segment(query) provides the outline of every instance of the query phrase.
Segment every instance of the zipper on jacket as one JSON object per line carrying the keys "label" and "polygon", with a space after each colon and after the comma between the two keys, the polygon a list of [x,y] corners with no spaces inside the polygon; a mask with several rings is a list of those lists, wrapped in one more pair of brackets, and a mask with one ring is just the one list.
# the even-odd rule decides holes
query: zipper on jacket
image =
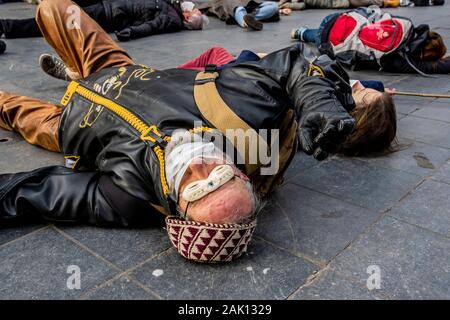
{"label": "zipper on jacket", "polygon": [[170,141],[170,136],[163,137],[155,125],[149,126],[134,114],[124,107],[115,102],[100,95],[80,85],[79,83],[72,81],[69,85],[65,94],[61,100],[61,104],[66,107],[75,93],[93,103],[104,106],[106,108],[117,115],[126,122],[131,125],[134,129],[140,133],[140,139],[144,141],[149,141],[155,144],[152,148],[160,164],[160,180],[164,195],[168,197],[169,191],[165,173],[165,160],[164,151],[159,144]]}

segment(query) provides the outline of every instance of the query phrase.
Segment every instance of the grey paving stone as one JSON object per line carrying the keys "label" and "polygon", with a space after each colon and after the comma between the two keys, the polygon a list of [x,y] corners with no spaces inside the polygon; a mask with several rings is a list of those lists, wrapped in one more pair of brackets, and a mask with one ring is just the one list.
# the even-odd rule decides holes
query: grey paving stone
{"label": "grey paving stone", "polygon": [[329,261],[346,247],[369,225],[375,221],[379,214],[375,212],[351,205],[331,197],[291,184],[287,184],[278,190],[270,204],[259,217],[259,224],[255,234],[282,247],[305,255],[324,263]]}
{"label": "grey paving stone", "polygon": [[406,77],[404,74],[392,73],[384,73],[373,70],[366,70],[362,71],[349,71],[349,73],[350,79],[361,80],[375,80],[383,82],[386,88],[387,87],[395,87],[394,83],[396,83],[400,81]]}
{"label": "grey paving stone", "polygon": [[432,230],[450,238],[450,185],[434,181],[425,181],[409,195],[397,206],[391,210],[389,214],[416,225]]}
{"label": "grey paving stone", "polygon": [[448,149],[438,147],[414,141],[415,140],[400,139],[396,148],[395,152],[382,155],[382,154],[363,157],[359,157],[358,159],[369,162],[376,165],[386,167],[397,169],[418,175],[424,177],[429,175],[444,164],[450,155],[450,153]]}
{"label": "grey paving stone", "polygon": [[[426,23],[430,21],[432,21],[436,19],[436,10],[433,10],[433,7],[419,7],[421,8],[413,7],[403,7],[399,8],[383,8],[383,11],[386,11],[391,13],[391,14],[404,16],[408,17],[412,17],[415,19],[413,20],[415,24]],[[418,14],[418,10],[420,10],[420,14]],[[442,11],[442,9],[444,7],[440,7]]]}
{"label": "grey paving stone", "polygon": [[450,161],[449,161],[439,169],[432,177],[432,178],[436,180],[446,182],[444,183],[450,184]]}
{"label": "grey paving stone", "polygon": [[192,263],[185,260],[173,249],[146,263],[131,275],[165,299],[192,299],[196,300],[211,299],[285,299],[299,287],[306,282],[307,276],[314,271],[316,267],[302,259],[275,248],[264,242],[254,240],[250,247],[247,255],[232,263],[213,266]]}
{"label": "grey paving stone", "polygon": [[316,160],[311,156],[309,156],[301,152],[300,152],[296,154],[296,155],[285,173],[284,177],[286,182],[287,182],[292,179],[294,179],[296,175],[309,169],[320,163],[320,162]]}
{"label": "grey paving stone", "polygon": [[331,269],[323,275],[320,275],[318,279],[315,279],[313,283],[304,287],[290,298],[294,300],[379,300],[384,298],[381,296],[377,295],[376,290],[371,291],[364,287],[359,283],[355,282],[343,277]]}
{"label": "grey paving stone", "polygon": [[1,4],[0,17],[0,19],[15,18],[15,17],[20,18],[31,17],[34,15],[35,11],[35,7],[33,4],[32,6],[26,5],[19,3],[8,3],[6,4]]}
{"label": "grey paving stone", "polygon": [[155,300],[156,297],[139,286],[126,277],[120,277],[120,278],[105,286],[103,286],[87,296],[87,300]]}
{"label": "grey paving stone", "polygon": [[[0,173],[9,173],[27,171],[33,170],[42,167],[54,165],[64,165],[64,159],[62,155],[58,153],[50,152],[39,147],[30,145],[26,142],[18,135],[4,130],[0,130],[0,139],[8,139],[8,141],[4,143],[0,142],[0,145],[8,148],[9,152],[2,154],[2,161],[0,164]],[[7,162],[7,165],[1,165]]]}
{"label": "grey paving stone", "polygon": [[[404,114],[410,114],[418,110],[420,110],[420,108],[428,108],[428,106],[435,100],[432,98],[413,97],[409,96],[395,96],[394,100],[396,107],[396,109],[397,113]],[[395,87],[395,85],[392,86]]]}
{"label": "grey paving stone", "polygon": [[450,136],[450,124],[440,121],[433,120],[415,117],[410,115],[399,121],[398,126],[398,133],[400,137],[414,140],[446,148],[450,148],[450,139],[447,138]]}
{"label": "grey paving stone", "polygon": [[33,224],[31,225],[24,226],[18,227],[11,227],[5,228],[7,227],[0,226],[0,246],[4,245],[11,241],[15,240],[29,234],[30,233],[40,229],[44,227],[46,225],[40,224]]}
{"label": "grey paving stone", "polygon": [[[68,240],[52,229],[47,229],[0,248],[0,284],[0,299],[73,299],[79,297],[87,291],[113,277],[117,272],[103,262]],[[68,290],[67,281],[71,274],[67,274],[67,268],[72,265],[79,266],[81,273],[81,289]]]}
{"label": "grey paving stone", "polygon": [[438,99],[428,104],[416,111],[412,113],[413,116],[442,121],[446,122],[450,122],[450,102],[448,101]]}
{"label": "grey paving stone", "polygon": [[113,263],[120,268],[124,270],[128,269],[136,265],[169,248],[171,244],[167,234],[161,227],[154,227],[140,230],[138,229],[133,230],[125,229],[108,229],[88,227],[58,227],[78,241],[109,261]]}
{"label": "grey paving stone", "polygon": [[372,210],[383,210],[393,205],[420,181],[420,177],[408,173],[393,169],[379,167],[367,162],[356,159],[350,159],[336,158],[331,161],[329,161],[313,168],[298,176],[291,182],[312,189]]}
{"label": "grey paving stone", "polygon": [[448,262],[450,258],[450,240],[420,228],[401,222],[390,217],[385,217],[359,240],[350,247],[331,264],[332,268],[345,275],[353,278],[365,285],[369,276],[367,268],[374,265],[379,266],[381,271],[381,288],[379,292],[393,299],[450,299],[450,279],[448,275],[450,271],[450,266]]}
{"label": "grey paving stone", "polygon": [[450,76],[448,75],[444,75],[439,77],[431,78],[426,78],[426,79],[422,76],[416,74],[412,74],[407,77],[406,81],[400,81],[395,84],[395,88],[399,91],[415,92],[422,93],[438,93],[444,94],[450,91]]}

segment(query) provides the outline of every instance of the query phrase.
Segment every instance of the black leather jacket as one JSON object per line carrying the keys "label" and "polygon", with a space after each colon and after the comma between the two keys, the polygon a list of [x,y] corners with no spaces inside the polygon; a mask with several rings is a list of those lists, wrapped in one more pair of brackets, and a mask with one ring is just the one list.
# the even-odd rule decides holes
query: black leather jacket
{"label": "black leather jacket", "polygon": [[134,39],[155,34],[178,31],[183,29],[183,16],[179,0],[108,0],[103,2],[107,24],[111,30],[118,32],[118,36],[120,40]]}
{"label": "black leather jacket", "polygon": [[[193,90],[196,72],[190,70],[174,69],[158,71],[135,65],[126,67],[106,69],[79,82],[77,94],[70,89],[62,101],[67,104],[62,115],[59,132],[60,145],[66,158],[74,161],[74,170],[63,167],[49,167],[26,173],[0,176],[0,226],[5,221],[37,215],[51,221],[81,222],[99,225],[116,225],[127,226],[139,224],[144,220],[151,220],[155,211],[153,204],[173,213],[173,205],[165,189],[165,171],[161,156],[164,151],[164,137],[170,135],[177,128],[192,129],[195,121],[200,121],[206,126],[213,127],[202,116],[194,101]],[[297,45],[272,53],[260,61],[238,64],[221,71],[216,83],[221,96],[231,109],[254,129],[274,129],[288,109],[294,109],[299,119],[312,113],[332,110],[345,115],[354,107],[347,75],[344,70],[328,59],[316,63],[326,76],[309,76],[311,65],[302,52],[301,46]],[[126,113],[131,112],[153,129],[142,134],[135,128],[143,126]],[[115,103],[115,110],[90,101],[106,99]],[[73,84],[68,89],[76,88]]]}

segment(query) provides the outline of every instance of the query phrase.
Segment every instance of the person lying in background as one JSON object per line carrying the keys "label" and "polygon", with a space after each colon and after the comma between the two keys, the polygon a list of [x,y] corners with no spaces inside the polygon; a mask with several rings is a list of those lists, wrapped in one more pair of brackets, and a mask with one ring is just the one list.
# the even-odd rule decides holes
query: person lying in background
{"label": "person lying in background", "polygon": [[278,5],[276,2],[272,1],[248,0],[211,0],[205,3],[199,3],[198,8],[209,15],[212,15],[217,17],[228,24],[236,24],[245,29],[251,29],[257,31],[263,30],[263,22],[276,22],[280,20],[279,16]]}
{"label": "person lying in background", "polygon": [[375,5],[379,7],[396,7],[400,6],[400,0],[304,0],[304,4],[306,9],[344,9],[351,8],[366,7],[370,6]]}
{"label": "person lying in background", "polygon": [[303,1],[295,0],[280,0],[278,4],[280,10],[284,10],[289,9],[293,11],[295,11],[304,10],[306,7],[305,3]]}
{"label": "person lying in background", "polygon": [[330,14],[323,19],[318,29],[313,29],[306,27],[301,27],[290,31],[292,39],[316,45],[320,52],[335,58],[345,66],[354,70],[369,69],[376,69],[389,72],[404,73],[435,74],[450,74],[450,57],[445,57],[447,49],[440,34],[431,30],[429,26],[424,24],[415,27],[409,18],[393,16],[378,9],[359,8],[347,12]]}
{"label": "person lying in background", "polygon": [[[80,5],[86,13],[104,29],[108,32],[115,32],[119,41],[125,41],[163,33],[167,33],[179,31],[185,29],[194,30],[203,28],[204,20],[200,11],[196,10],[192,7],[190,10],[182,9],[181,1],[177,0],[109,0],[105,1],[97,0],[75,0],[74,2]],[[0,38],[3,34],[6,38],[16,38],[41,37],[42,34],[34,18],[28,19],[0,19]]]}
{"label": "person lying in background", "polygon": [[409,6],[412,5],[416,7],[429,6],[441,6],[445,4],[445,0],[406,0],[405,2],[405,6]]}
{"label": "person lying in background", "polygon": [[36,4],[40,3],[41,0],[0,0],[0,5],[3,4],[7,3],[20,2],[26,2],[30,4]]}
{"label": "person lying in background", "polygon": [[443,5],[445,2],[445,0],[402,0],[404,1],[396,0],[303,0],[307,10],[308,9],[336,9],[349,8],[368,7],[372,5],[375,5],[379,7],[388,7],[411,6],[420,6]]}
{"label": "person lying in background", "polygon": [[[105,30],[109,32],[115,32],[119,41],[126,41],[152,35],[179,31],[184,29],[191,30],[202,30],[209,20],[195,6],[192,2],[181,2],[177,0],[110,0],[106,1],[96,0],[75,0],[83,10]],[[0,19],[0,37],[4,34],[6,38],[42,37],[42,35],[35,19]],[[39,63],[44,72],[56,78],[62,78],[66,80],[75,79],[80,76],[64,69],[64,65],[52,55],[44,54],[39,58]],[[6,45],[0,39],[0,55],[5,51]]]}

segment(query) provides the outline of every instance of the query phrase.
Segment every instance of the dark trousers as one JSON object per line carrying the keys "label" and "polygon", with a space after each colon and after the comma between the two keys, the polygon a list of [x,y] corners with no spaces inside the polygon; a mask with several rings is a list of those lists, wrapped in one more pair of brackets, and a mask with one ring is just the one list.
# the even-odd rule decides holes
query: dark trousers
{"label": "dark trousers", "polygon": [[[12,39],[15,38],[42,37],[42,34],[34,17],[29,19],[0,19],[0,25],[1,25],[6,38]],[[93,19],[104,29],[109,32],[115,30],[111,30],[111,26],[107,22],[105,10],[103,5],[100,0],[77,0],[73,2],[75,2],[82,6],[84,11]],[[87,5],[89,6],[83,6],[83,4]]]}

